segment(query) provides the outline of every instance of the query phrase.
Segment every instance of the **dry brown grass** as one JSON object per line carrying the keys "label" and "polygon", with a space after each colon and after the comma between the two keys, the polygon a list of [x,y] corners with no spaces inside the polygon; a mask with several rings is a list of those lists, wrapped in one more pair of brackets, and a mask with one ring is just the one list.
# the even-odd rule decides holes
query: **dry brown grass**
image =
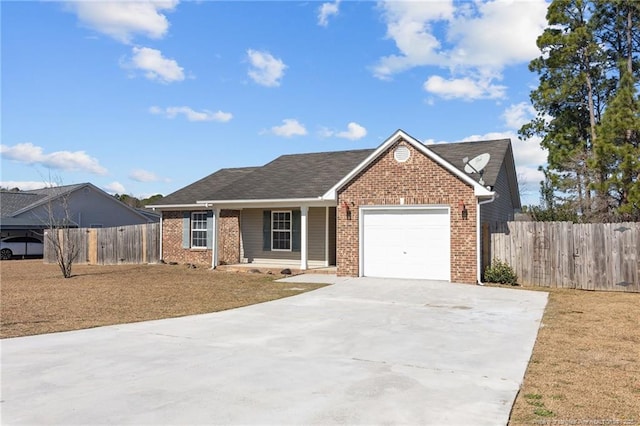
{"label": "dry brown grass", "polygon": [[634,293],[599,292],[559,289],[539,289],[549,292],[549,300],[523,384],[512,411],[510,425],[639,425],[640,419],[640,294]]}
{"label": "dry brown grass", "polygon": [[5,338],[80,329],[108,325],[213,312],[263,302],[293,295],[318,288],[324,285],[276,283],[272,281],[282,276],[212,271],[206,268],[189,269],[184,265],[128,265],[106,266],[73,265],[73,277],[64,280],[57,265],[46,265],[40,260],[13,260],[0,262],[1,297],[0,314],[0,337]]}
{"label": "dry brown grass", "polygon": [[[36,261],[0,261],[1,287],[0,336],[4,338],[211,312],[262,302],[292,295],[323,286],[275,283],[270,275],[211,271],[205,268],[189,269],[182,265],[172,266],[166,265],[74,266],[74,277],[65,281],[56,265],[46,265]],[[640,425],[640,294],[577,291],[573,290],[537,289],[550,292],[548,304],[521,390],[513,407],[510,425],[540,424],[557,425]]]}

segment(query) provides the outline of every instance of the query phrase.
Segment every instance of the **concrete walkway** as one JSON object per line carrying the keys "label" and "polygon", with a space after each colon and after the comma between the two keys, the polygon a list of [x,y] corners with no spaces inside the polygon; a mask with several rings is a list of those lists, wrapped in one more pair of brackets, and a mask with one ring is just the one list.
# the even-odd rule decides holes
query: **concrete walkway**
{"label": "concrete walkway", "polygon": [[[528,362],[547,299],[547,293],[422,281],[357,278],[335,280],[336,284],[312,292],[259,305],[210,314],[29,337],[2,340],[2,387],[1,424],[155,424],[319,424],[505,425]],[[302,281],[319,279],[306,276],[289,278]]]}

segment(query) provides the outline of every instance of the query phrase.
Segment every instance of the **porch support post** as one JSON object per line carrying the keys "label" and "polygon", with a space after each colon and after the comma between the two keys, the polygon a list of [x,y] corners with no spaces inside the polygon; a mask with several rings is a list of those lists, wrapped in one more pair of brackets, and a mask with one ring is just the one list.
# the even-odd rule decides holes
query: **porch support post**
{"label": "porch support post", "polygon": [[329,267],[329,244],[330,240],[329,227],[329,221],[330,207],[328,206],[326,207],[325,208],[325,263],[324,261],[325,267]]}
{"label": "porch support post", "polygon": [[301,242],[301,254],[300,269],[304,270],[308,269],[308,206],[301,206]]}
{"label": "porch support post", "polygon": [[219,258],[218,257],[219,253],[218,246],[219,212],[219,208],[213,208],[213,226],[212,233],[213,231],[212,240],[212,269],[214,269],[218,266],[219,262]]}

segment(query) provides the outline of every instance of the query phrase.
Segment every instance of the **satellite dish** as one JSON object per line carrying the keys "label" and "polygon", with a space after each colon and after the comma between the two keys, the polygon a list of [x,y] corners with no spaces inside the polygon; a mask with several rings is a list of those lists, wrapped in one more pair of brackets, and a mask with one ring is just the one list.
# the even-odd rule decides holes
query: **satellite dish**
{"label": "satellite dish", "polygon": [[468,161],[468,157],[463,158],[463,162],[465,163],[464,171],[467,173],[476,173],[480,175],[479,181],[478,182],[482,185],[484,185],[483,176],[482,178],[484,168],[486,167],[490,159],[490,153],[484,153],[479,155]]}
{"label": "satellite dish", "polygon": [[480,174],[487,165],[490,159],[490,153],[484,153],[475,157],[469,161],[467,157],[464,158],[463,161],[465,164],[464,171],[468,173],[476,173]]}

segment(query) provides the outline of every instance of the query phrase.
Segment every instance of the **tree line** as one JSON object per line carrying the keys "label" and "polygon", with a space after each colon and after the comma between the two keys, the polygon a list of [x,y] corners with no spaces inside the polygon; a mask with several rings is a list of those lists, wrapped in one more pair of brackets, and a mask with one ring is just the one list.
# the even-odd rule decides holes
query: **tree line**
{"label": "tree line", "polygon": [[540,187],[541,205],[537,213],[544,213],[547,217],[589,222],[627,220],[640,220],[640,2],[633,0],[552,0],[546,15],[548,25],[536,41],[541,55],[529,63],[529,69],[539,75],[539,86],[529,94],[537,115],[519,130],[520,138],[541,137],[541,144],[548,152],[547,166],[541,168],[545,175]]}
{"label": "tree line", "polygon": [[149,204],[153,204],[163,198],[163,195],[159,194],[156,194],[149,197],[140,199],[131,195],[123,194],[117,194],[117,193],[112,196],[120,201],[129,206],[133,208],[142,208]]}

